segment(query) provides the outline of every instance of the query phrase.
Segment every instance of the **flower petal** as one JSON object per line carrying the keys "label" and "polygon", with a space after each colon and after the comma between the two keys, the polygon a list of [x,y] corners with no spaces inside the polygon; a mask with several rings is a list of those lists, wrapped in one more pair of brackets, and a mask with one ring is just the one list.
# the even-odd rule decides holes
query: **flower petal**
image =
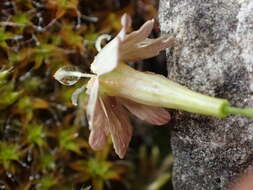
{"label": "flower petal", "polygon": [[91,71],[99,75],[102,75],[107,73],[110,72],[117,67],[120,58],[119,51],[120,46],[126,35],[127,30],[130,28],[131,24],[131,18],[129,15],[125,14],[121,17],[122,28],[118,35],[103,48],[98,54],[91,65]]}
{"label": "flower petal", "polygon": [[84,90],[86,87],[86,85],[84,85],[81,87],[76,89],[73,93],[71,99],[73,105],[77,106],[78,104],[78,99],[80,95]]}
{"label": "flower petal", "polygon": [[127,30],[131,27],[131,25],[132,21],[130,16],[129,15],[125,13],[121,18],[122,29],[121,30],[117,36],[120,37],[121,40],[124,40],[125,39]]}
{"label": "flower petal", "polygon": [[94,119],[91,126],[90,127],[91,130],[89,138],[89,143],[92,149],[95,150],[100,150],[104,147],[107,142],[106,129],[107,128],[109,128],[105,126],[108,125],[108,121],[105,114],[103,109],[102,109],[100,101],[97,101],[97,102],[94,115]]}
{"label": "flower petal", "polygon": [[144,105],[144,104],[137,103],[133,101],[121,98],[119,100],[121,104],[125,106],[128,110],[140,119],[148,122],[154,125],[163,125],[169,122],[171,118],[169,112],[162,108]]}
{"label": "flower petal", "polygon": [[88,89],[87,92],[89,95],[88,103],[86,112],[89,125],[89,128],[91,131],[89,138],[89,143],[93,150],[99,150],[103,148],[107,141],[106,132],[105,133],[106,128],[105,126],[107,123],[107,119],[99,101],[98,102],[99,84],[99,77],[95,77],[90,79],[87,86]]}
{"label": "flower petal", "polygon": [[108,97],[110,96],[103,98],[104,103],[108,116],[109,121],[108,128],[109,126],[108,131],[110,132],[114,148],[117,155],[122,159],[125,155],[130,141],[132,136],[132,125],[131,125],[126,112],[124,109],[114,97]]}
{"label": "flower petal", "polygon": [[119,50],[121,55],[120,58],[123,61],[133,61],[150,58],[158,55],[160,52],[161,51],[167,48],[171,47],[175,45],[175,38],[171,36],[162,36],[162,37],[155,39],[147,39],[143,41],[136,44],[131,44],[128,42],[120,46],[120,50]]}
{"label": "flower petal", "polygon": [[98,53],[93,62],[91,65],[91,70],[92,72],[97,74],[98,75],[102,75],[107,73],[110,72],[117,67],[119,60],[119,53],[120,39],[118,36],[111,41]]}
{"label": "flower petal", "polygon": [[133,43],[137,43],[142,41],[146,39],[150,34],[153,28],[154,24],[154,19],[150,20],[149,20],[144,23],[139,30],[132,32],[126,36],[125,41],[123,41],[127,44],[128,43],[129,45]]}
{"label": "flower petal", "polygon": [[89,140],[89,144],[92,149],[96,151],[102,150],[106,144],[107,142],[107,137],[103,129],[104,128],[95,128],[97,129],[93,129],[90,133]]}
{"label": "flower petal", "polygon": [[101,35],[97,38],[95,43],[95,47],[99,53],[102,49],[101,44],[103,40],[109,41],[109,39],[110,41],[112,36],[107,34],[103,34]]}
{"label": "flower petal", "polygon": [[91,130],[93,126],[95,113],[96,109],[97,99],[98,101],[99,84],[99,78],[97,77],[95,77],[90,79],[87,85],[87,92],[89,95],[88,103],[87,106],[87,110],[86,112],[89,125],[90,129]]}

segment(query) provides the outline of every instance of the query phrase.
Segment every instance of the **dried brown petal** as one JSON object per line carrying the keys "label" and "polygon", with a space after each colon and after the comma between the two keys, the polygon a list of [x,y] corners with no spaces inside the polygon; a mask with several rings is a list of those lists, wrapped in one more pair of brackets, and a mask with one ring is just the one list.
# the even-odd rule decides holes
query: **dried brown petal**
{"label": "dried brown petal", "polygon": [[131,125],[127,114],[123,107],[117,101],[114,97],[108,97],[110,96],[103,98],[104,103],[108,116],[109,120],[108,131],[110,132],[113,143],[114,148],[116,153],[120,158],[124,158],[125,155],[130,141],[132,136],[132,125]]}
{"label": "dried brown petal", "polygon": [[131,44],[140,42],[146,39],[150,34],[153,28],[154,24],[154,20],[152,19],[153,20],[149,20],[143,24],[139,30],[132,32],[126,36],[125,40],[124,38],[124,43],[128,43]]}
{"label": "dried brown petal", "polygon": [[126,61],[133,61],[145,59],[150,58],[156,56],[160,53],[160,51],[164,50],[175,45],[175,38],[171,36],[162,36],[162,37],[155,39],[147,39],[138,43],[134,44],[130,44],[129,42],[123,43],[120,47],[120,55],[121,53],[120,59]]}
{"label": "dried brown petal", "polygon": [[89,97],[87,107],[87,111],[86,111],[89,124],[89,129],[91,130],[89,138],[89,143],[93,150],[100,150],[103,148],[107,141],[106,133],[105,131],[107,127],[105,126],[108,124],[108,120],[106,116],[99,100],[98,101],[99,81],[98,77],[94,77],[89,81],[87,86],[88,90]]}
{"label": "dried brown petal", "polygon": [[169,122],[171,118],[170,115],[165,109],[157,107],[150,106],[134,102],[133,101],[121,98],[120,97],[120,102],[123,105],[132,113],[137,117],[142,120],[146,121],[154,125],[163,125]]}

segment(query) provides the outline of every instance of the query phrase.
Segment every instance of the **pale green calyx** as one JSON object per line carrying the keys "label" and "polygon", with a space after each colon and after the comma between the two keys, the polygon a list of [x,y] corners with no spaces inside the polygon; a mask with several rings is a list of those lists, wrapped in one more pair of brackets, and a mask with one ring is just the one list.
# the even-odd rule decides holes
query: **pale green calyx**
{"label": "pale green calyx", "polygon": [[117,96],[127,98],[139,103],[153,106],[170,108],[173,109],[182,110],[194,113],[218,117],[226,117],[227,113],[223,110],[230,105],[227,100],[212,97],[195,92],[164,77],[160,75],[136,71],[128,66],[123,64],[119,66],[114,71],[108,74],[101,77],[101,88],[106,89],[107,93],[113,96]]}

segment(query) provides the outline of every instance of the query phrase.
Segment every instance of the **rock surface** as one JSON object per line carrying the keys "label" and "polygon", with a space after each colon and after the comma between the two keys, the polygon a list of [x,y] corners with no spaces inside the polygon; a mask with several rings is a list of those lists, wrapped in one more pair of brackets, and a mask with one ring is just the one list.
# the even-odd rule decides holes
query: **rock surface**
{"label": "rock surface", "polygon": [[[249,106],[253,106],[253,96],[252,98],[253,87],[253,0],[248,0],[160,0],[160,4],[159,17],[162,33],[170,34],[174,34],[178,41],[178,47],[173,50],[167,52],[168,68],[169,78],[182,84],[192,89],[209,95],[228,99],[232,105],[240,107]],[[253,157],[253,120],[238,116],[232,116],[226,119],[220,119],[181,112],[175,112],[172,133],[171,141],[173,152],[175,158],[173,184],[175,190],[225,190],[234,179],[252,165]]]}

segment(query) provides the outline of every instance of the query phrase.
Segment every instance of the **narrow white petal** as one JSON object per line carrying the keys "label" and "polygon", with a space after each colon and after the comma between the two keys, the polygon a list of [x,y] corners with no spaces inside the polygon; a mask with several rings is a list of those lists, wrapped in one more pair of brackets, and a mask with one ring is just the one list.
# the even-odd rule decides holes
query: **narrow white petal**
{"label": "narrow white petal", "polygon": [[120,58],[120,54],[119,50],[122,43],[126,36],[126,33],[129,28],[130,28],[131,24],[131,18],[129,15],[125,14],[124,14],[121,19],[122,27],[121,31],[119,32],[117,36],[104,47],[98,54],[91,65],[91,70],[92,72],[97,74],[98,75],[102,75],[112,71],[112,70],[116,68],[119,62]]}
{"label": "narrow white petal", "polygon": [[81,93],[85,90],[86,86],[87,85],[83,85],[82,87],[76,89],[73,93],[71,99],[73,105],[77,106],[78,104],[78,99]]}
{"label": "narrow white petal", "polygon": [[101,45],[101,44],[103,40],[107,40],[107,41],[111,40],[111,35],[105,34],[101,34],[103,35],[100,35],[97,39],[95,43],[95,48],[96,48],[98,52],[100,52],[102,48]]}
{"label": "narrow white petal", "polygon": [[98,75],[102,75],[107,73],[110,72],[117,67],[119,60],[119,53],[120,39],[117,37],[111,41],[100,51],[91,65],[91,68],[92,72],[97,74]]}
{"label": "narrow white petal", "polygon": [[89,124],[90,129],[92,129],[96,107],[98,97],[99,87],[99,79],[98,77],[94,77],[88,82],[87,89],[88,89],[87,91],[89,95],[89,97],[87,107],[87,117]]}

